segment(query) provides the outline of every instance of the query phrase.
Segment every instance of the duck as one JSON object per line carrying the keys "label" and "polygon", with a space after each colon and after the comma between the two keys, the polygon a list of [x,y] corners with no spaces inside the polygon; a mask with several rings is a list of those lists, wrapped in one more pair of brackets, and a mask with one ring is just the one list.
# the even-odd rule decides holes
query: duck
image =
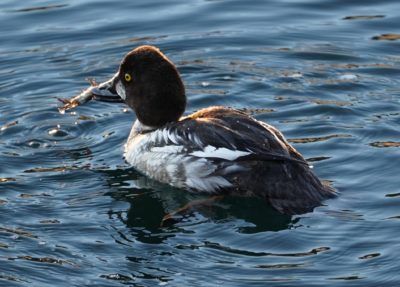
{"label": "duck", "polygon": [[139,172],[155,180],[189,192],[209,194],[211,196],[250,196],[259,198],[281,213],[290,215],[307,213],[312,211],[326,200],[336,196],[336,190],[320,180],[304,158],[286,139],[278,129],[271,125],[258,120],[241,110],[222,106],[213,106],[204,108],[189,115],[184,115],[187,103],[184,83],[174,63],[155,46],[145,45],[133,49],[124,56],[116,73],[108,80],[90,89],[95,99],[118,98],[130,107],[136,113],[136,118],[124,148],[124,159]]}

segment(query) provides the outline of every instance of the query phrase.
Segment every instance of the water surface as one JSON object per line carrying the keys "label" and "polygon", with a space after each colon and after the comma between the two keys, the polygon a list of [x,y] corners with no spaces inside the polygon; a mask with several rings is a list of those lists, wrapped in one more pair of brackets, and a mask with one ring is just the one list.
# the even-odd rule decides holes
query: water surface
{"label": "water surface", "polygon": [[[396,0],[374,1],[293,1],[156,1],[66,1],[3,1],[0,5],[0,275],[0,286],[355,286],[395,286],[399,285],[400,191],[399,187],[400,129],[399,77],[400,73],[400,4]],[[157,183],[139,174],[125,163],[122,156],[123,146],[135,116],[125,105],[92,102],[63,115],[57,112],[58,98],[69,98],[88,86],[87,77],[103,81],[115,72],[122,55],[141,44],[156,45],[176,63],[187,87],[188,113],[210,105],[223,105],[254,110],[254,116],[279,128],[293,144],[312,164],[316,173],[340,191],[340,196],[311,213],[292,217],[282,215],[257,200],[230,198],[197,209],[174,224],[159,226],[163,216],[200,197]]]}

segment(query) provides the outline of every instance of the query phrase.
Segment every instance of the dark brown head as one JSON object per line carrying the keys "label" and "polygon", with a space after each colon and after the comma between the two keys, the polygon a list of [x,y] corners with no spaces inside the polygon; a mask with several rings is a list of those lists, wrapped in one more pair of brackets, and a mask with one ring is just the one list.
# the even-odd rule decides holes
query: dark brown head
{"label": "dark brown head", "polygon": [[152,46],[141,46],[129,52],[123,59],[118,71],[113,78],[106,82],[101,84],[94,90],[95,96],[97,91],[101,95],[108,94],[116,94],[128,104],[135,112],[139,121],[146,126],[157,127],[164,125],[168,122],[177,121],[184,112],[186,104],[186,99],[184,85],[176,68],[172,62],[158,49]]}

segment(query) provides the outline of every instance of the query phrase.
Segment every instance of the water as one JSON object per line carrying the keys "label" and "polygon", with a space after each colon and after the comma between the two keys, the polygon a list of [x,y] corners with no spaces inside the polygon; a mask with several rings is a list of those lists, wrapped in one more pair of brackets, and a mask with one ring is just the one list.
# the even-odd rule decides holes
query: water
{"label": "water", "polygon": [[[0,286],[365,286],[399,286],[400,214],[399,166],[400,152],[400,105],[399,101],[400,49],[400,5],[397,0],[375,1],[304,0],[266,1],[90,1],[1,1],[0,13]],[[161,185],[144,177],[128,166],[122,158],[123,147],[135,115],[122,104],[92,102],[63,115],[57,112],[58,98],[69,98],[88,86],[86,78],[105,80],[114,73],[121,58],[127,51],[143,43],[159,46],[177,65],[187,86],[188,112],[212,105],[257,109],[256,117],[277,126],[313,165],[316,173],[340,191],[340,196],[309,214],[290,217],[280,214],[255,199],[227,198],[217,203],[200,207],[173,225],[159,226],[163,216],[200,197]]]}

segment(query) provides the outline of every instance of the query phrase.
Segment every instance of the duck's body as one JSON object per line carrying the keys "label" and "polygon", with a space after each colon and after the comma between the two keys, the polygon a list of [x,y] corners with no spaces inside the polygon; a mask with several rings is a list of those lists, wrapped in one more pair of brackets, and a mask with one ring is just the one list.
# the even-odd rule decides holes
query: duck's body
{"label": "duck's body", "polygon": [[202,192],[214,194],[222,193],[249,196],[257,196],[265,199],[274,207],[283,213],[303,213],[311,210],[324,199],[333,195],[332,190],[328,187],[323,185],[313,173],[301,155],[289,144],[278,130],[237,110],[223,107],[210,107],[156,129],[145,127],[136,120],[125,148],[125,159],[139,171],[152,178],[179,188],[185,189],[193,192]]}
{"label": "duck's body", "polygon": [[150,46],[142,46],[129,53],[124,59],[117,74],[110,80],[100,85],[97,94],[116,93],[136,112],[137,118],[125,147],[125,159],[139,171],[152,178],[165,183],[194,192],[203,192],[213,194],[221,193],[248,196],[257,196],[264,199],[279,211],[290,214],[307,212],[320,205],[323,200],[334,196],[334,191],[322,183],[312,171],[302,156],[291,146],[277,129],[265,123],[261,122],[238,110],[222,107],[210,107],[185,117],[181,117],[186,104],[183,84],[175,67],[158,49]]}

